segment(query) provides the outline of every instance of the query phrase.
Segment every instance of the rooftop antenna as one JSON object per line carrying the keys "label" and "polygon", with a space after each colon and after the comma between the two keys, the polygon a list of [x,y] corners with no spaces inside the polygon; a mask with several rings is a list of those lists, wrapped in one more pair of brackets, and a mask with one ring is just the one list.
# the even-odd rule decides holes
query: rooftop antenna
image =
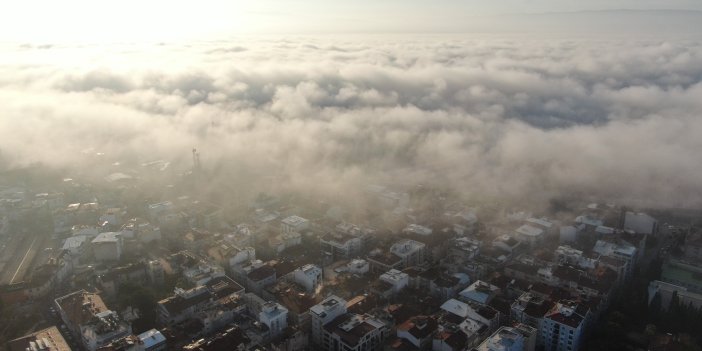
{"label": "rooftop antenna", "polygon": [[192,149],[193,165],[193,172],[198,172],[200,169],[200,158],[199,154],[195,148]]}

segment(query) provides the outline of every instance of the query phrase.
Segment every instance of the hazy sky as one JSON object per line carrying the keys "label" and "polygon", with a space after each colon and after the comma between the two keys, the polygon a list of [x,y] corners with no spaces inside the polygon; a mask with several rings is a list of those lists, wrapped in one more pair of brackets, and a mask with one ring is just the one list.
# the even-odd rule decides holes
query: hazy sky
{"label": "hazy sky", "polygon": [[[69,0],[64,1],[26,0],[3,4],[3,10],[0,16],[0,41],[122,41],[171,40],[200,38],[217,34],[260,33],[385,32],[425,32],[486,31],[510,29],[514,18],[496,18],[491,16],[504,15],[623,9],[647,10],[662,9],[687,10],[702,10],[702,2],[697,0],[592,0],[588,1],[572,0],[444,0],[430,1],[408,0],[357,0],[353,1],[321,0],[266,0],[244,1],[203,0],[195,2],[157,0],[141,1],[134,0],[116,1]],[[600,19],[587,21],[595,29]]]}

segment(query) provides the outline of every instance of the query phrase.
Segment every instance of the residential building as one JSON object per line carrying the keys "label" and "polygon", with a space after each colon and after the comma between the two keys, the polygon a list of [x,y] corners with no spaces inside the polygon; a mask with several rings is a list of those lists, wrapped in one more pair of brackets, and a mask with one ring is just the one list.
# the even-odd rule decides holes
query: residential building
{"label": "residential building", "polygon": [[167,345],[165,336],[159,331],[155,329],[152,329],[138,335],[138,339],[139,338],[143,346],[144,351],[162,351],[167,349]]}
{"label": "residential building", "polygon": [[362,238],[360,237],[337,231],[333,231],[326,234],[320,238],[320,244],[322,253],[329,256],[333,259],[344,258],[349,258],[359,253],[362,247]]}
{"label": "residential building", "polygon": [[281,222],[281,233],[290,233],[294,232],[301,233],[306,230],[310,228],[310,223],[307,219],[297,216],[291,216],[284,218]]}
{"label": "residential building", "polygon": [[627,211],[624,218],[624,224],[623,226],[625,230],[630,230],[638,234],[653,235],[658,232],[658,223],[656,219],[647,214],[643,213],[638,213]]}
{"label": "residential building", "polygon": [[48,328],[40,330],[13,340],[8,343],[8,350],[11,351],[41,351],[45,350],[50,351],[71,351],[70,347],[60,332],[57,327],[53,326]]}
{"label": "residential building", "polygon": [[545,316],[540,331],[540,335],[543,340],[543,346],[546,351],[578,351],[584,338],[586,326],[590,315],[589,308],[576,302],[568,300],[560,300]]}
{"label": "residential building", "polygon": [[116,261],[120,259],[123,251],[123,241],[120,232],[104,232],[106,233],[101,233],[91,241],[94,258],[99,261]]}
{"label": "residential building", "polygon": [[426,245],[420,242],[414,240],[408,239],[404,239],[393,244],[390,249],[390,253],[391,253],[399,257],[402,261],[402,267],[404,268],[419,265],[424,262],[424,256]]}
{"label": "residential building", "polygon": [[197,311],[206,307],[212,300],[212,293],[204,286],[199,286],[188,290],[177,288],[174,291],[174,295],[162,300],[158,302],[159,320],[162,324],[175,324],[193,316]]}
{"label": "residential building", "polygon": [[323,300],[322,302],[310,308],[312,341],[314,345],[322,346],[324,333],[324,328],[327,324],[346,313],[346,301],[336,296],[332,295]]}
{"label": "residential building", "polygon": [[316,291],[321,286],[322,282],[322,269],[315,265],[311,264],[307,264],[293,271],[293,280],[297,283],[304,287],[308,293],[312,293]]}
{"label": "residential building", "polygon": [[472,351],[521,351],[525,350],[525,338],[517,329],[510,327],[502,327],[489,337]]}
{"label": "residential building", "polygon": [[472,301],[481,304],[486,305],[499,293],[500,289],[496,286],[480,280],[476,281],[458,294],[463,299],[468,301]]}
{"label": "residential building", "polygon": [[392,286],[393,293],[397,293],[409,284],[409,275],[398,270],[393,269],[380,275],[379,280],[386,282]]}
{"label": "residential building", "polygon": [[271,336],[274,337],[280,335],[287,326],[287,322],[288,310],[281,305],[275,302],[266,302],[262,307],[262,309],[258,316],[260,322],[264,324],[269,328]]}
{"label": "residential building", "polygon": [[429,349],[431,347],[434,333],[437,329],[438,325],[437,321],[433,318],[428,316],[414,316],[397,326],[397,337],[404,339],[417,348],[423,350]]}
{"label": "residential building", "polygon": [[324,326],[322,330],[322,341],[320,346],[321,350],[328,351],[348,351],[379,350],[388,333],[385,324],[369,315],[363,315],[347,313],[336,318]]}

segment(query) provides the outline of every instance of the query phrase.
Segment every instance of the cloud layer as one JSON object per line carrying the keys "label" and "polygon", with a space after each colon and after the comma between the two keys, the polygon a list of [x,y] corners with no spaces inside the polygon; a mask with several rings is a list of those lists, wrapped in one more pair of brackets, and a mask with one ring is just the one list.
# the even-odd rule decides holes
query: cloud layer
{"label": "cloud layer", "polygon": [[691,41],[541,40],[522,38],[429,36],[416,38],[368,36],[361,38],[267,38],[154,46],[69,47],[53,46],[7,46],[0,49],[0,148],[5,169],[39,162],[58,167],[86,167],[85,150],[104,152],[112,159],[145,162],[163,158],[186,166],[192,146],[201,150],[204,165],[214,172],[221,172],[231,188],[262,188],[272,181],[303,189],[346,191],[371,182],[400,184],[441,183],[468,197],[539,203],[561,194],[583,194],[621,202],[666,206],[702,206],[702,92],[702,44]]}

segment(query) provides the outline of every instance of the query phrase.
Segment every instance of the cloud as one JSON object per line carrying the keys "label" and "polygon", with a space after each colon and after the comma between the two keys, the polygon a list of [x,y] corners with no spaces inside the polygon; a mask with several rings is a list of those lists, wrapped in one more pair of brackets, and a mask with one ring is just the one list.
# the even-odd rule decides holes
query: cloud
{"label": "cloud", "polygon": [[200,149],[204,164],[229,188],[264,190],[273,182],[302,190],[338,193],[360,192],[364,184],[375,182],[400,185],[439,183],[468,198],[485,198],[541,204],[558,195],[573,194],[653,206],[702,206],[702,160],[696,153],[702,146],[702,44],[689,41],[546,40],[475,37],[430,36],[426,37],[305,38],[244,40],[141,47],[83,48],[49,47],[42,51],[65,57],[64,61],[42,60],[20,47],[6,50],[9,56],[0,67],[0,146],[7,168],[39,162],[56,167],[96,167],[94,161],[86,162],[83,150],[99,150],[115,160],[149,161],[163,158],[187,168],[191,147]]}

